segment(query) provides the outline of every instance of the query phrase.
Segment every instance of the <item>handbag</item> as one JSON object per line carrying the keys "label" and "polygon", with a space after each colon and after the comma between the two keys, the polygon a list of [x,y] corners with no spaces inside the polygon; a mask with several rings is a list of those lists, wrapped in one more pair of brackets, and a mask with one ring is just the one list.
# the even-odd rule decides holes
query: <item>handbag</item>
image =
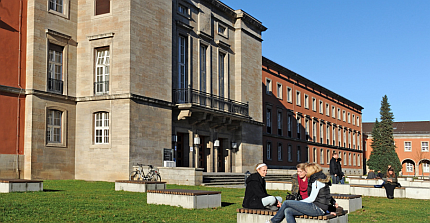
{"label": "handbag", "polygon": [[292,193],[288,192],[287,191],[286,200],[302,200],[302,196],[300,194],[296,193],[290,194]]}

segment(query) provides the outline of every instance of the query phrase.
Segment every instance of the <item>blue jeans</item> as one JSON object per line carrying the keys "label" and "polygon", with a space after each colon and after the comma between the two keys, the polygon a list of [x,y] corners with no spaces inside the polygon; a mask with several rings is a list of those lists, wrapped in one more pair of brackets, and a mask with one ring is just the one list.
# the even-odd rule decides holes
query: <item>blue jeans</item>
{"label": "blue jeans", "polygon": [[330,175],[332,179],[332,184],[338,184],[339,182],[339,176],[334,177],[336,176],[333,175]]}
{"label": "blue jeans", "polygon": [[287,222],[288,223],[296,223],[294,215],[295,216],[305,215],[314,216],[321,216],[325,214],[324,211],[314,204],[312,203],[306,203],[301,201],[291,200],[286,200],[282,205],[275,216],[270,220],[273,223],[278,223],[282,221],[284,217],[286,218]]}

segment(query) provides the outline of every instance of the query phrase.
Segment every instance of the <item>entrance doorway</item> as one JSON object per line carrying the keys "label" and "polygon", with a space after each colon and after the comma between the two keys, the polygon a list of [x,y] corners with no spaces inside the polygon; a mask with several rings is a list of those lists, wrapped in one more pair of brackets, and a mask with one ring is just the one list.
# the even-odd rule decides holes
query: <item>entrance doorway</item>
{"label": "entrance doorway", "polygon": [[220,145],[219,146],[217,156],[217,164],[216,162],[217,168],[217,172],[224,172],[225,170],[225,161],[226,153],[225,155],[226,150],[224,148],[224,140],[219,140]]}
{"label": "entrance doorway", "polygon": [[201,143],[200,147],[198,151],[199,151],[198,158],[198,167],[200,168],[204,168],[204,172],[207,172],[207,164],[206,153],[207,147],[206,141],[207,137],[201,136],[200,137]]}
{"label": "entrance doorway", "polygon": [[176,152],[176,166],[179,167],[188,167],[188,162],[185,162],[184,143],[185,145],[184,135],[186,134],[182,133],[177,133],[177,137]]}

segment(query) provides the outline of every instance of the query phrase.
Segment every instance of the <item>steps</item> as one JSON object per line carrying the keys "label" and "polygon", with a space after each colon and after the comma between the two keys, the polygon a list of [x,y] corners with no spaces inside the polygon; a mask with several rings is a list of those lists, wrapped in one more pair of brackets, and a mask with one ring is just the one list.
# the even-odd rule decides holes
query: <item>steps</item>
{"label": "steps", "polygon": [[[203,173],[203,181],[202,186],[224,185],[244,185],[245,181],[245,175],[241,173]],[[291,179],[291,175],[270,175],[268,174],[265,178],[266,181],[290,181]]]}

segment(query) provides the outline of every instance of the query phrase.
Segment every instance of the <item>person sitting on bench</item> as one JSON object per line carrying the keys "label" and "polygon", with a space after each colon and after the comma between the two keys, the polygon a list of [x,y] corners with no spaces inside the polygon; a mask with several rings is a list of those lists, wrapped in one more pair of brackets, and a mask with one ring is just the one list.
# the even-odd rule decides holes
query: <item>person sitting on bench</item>
{"label": "person sitting on bench", "polygon": [[383,185],[386,191],[387,198],[389,199],[393,199],[394,197],[394,190],[397,185],[397,177],[395,173],[394,174],[394,170],[391,166],[387,171],[387,172],[383,179],[384,180],[384,184]]}
{"label": "person sitting on bench", "polygon": [[281,205],[282,198],[278,196],[276,197],[269,195],[266,190],[266,183],[264,178],[267,173],[267,165],[263,163],[258,163],[255,168],[256,173],[251,174],[246,180],[246,185],[245,194],[242,206],[245,208],[258,209],[262,209],[266,208],[272,210],[278,210]]}

